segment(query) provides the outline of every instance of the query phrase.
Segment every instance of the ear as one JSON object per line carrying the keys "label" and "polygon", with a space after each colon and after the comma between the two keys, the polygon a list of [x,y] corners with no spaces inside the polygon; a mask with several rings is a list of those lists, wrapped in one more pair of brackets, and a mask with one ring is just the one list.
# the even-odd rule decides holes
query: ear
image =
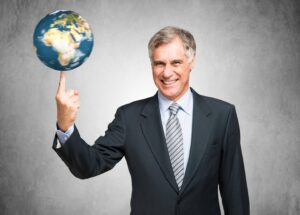
{"label": "ear", "polygon": [[190,65],[192,71],[193,70],[195,65],[196,57],[194,53],[191,63],[190,61]]}

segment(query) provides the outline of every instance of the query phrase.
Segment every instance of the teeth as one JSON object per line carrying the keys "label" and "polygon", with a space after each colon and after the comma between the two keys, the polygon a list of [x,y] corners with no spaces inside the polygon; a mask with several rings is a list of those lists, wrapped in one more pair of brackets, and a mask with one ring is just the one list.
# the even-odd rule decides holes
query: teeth
{"label": "teeth", "polygon": [[176,80],[168,81],[162,80],[163,83],[167,85],[169,85],[175,83]]}

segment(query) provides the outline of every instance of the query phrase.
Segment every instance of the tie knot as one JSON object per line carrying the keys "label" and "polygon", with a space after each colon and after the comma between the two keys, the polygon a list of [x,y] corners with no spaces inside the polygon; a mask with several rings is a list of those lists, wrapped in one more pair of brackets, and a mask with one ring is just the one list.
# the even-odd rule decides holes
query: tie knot
{"label": "tie knot", "polygon": [[177,103],[175,103],[175,102],[171,104],[169,108],[171,115],[176,115],[177,114],[180,107]]}

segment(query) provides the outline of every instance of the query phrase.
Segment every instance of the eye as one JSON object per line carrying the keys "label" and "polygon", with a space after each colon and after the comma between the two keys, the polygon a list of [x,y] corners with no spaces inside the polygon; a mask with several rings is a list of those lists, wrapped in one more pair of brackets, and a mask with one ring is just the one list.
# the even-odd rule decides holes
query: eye
{"label": "eye", "polygon": [[181,65],[182,63],[182,61],[180,60],[174,60],[172,63],[172,65],[177,66]]}
{"label": "eye", "polygon": [[160,61],[154,61],[153,64],[155,67],[161,67],[165,65],[166,64]]}

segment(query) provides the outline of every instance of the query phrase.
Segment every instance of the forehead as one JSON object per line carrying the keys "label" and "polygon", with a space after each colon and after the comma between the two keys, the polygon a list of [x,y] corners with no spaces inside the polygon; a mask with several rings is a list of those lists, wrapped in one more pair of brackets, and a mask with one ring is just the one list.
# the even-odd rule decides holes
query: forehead
{"label": "forehead", "polygon": [[184,46],[182,41],[179,37],[175,37],[172,41],[166,44],[163,44],[159,46],[153,50],[153,60],[175,59],[177,59],[186,58]]}

